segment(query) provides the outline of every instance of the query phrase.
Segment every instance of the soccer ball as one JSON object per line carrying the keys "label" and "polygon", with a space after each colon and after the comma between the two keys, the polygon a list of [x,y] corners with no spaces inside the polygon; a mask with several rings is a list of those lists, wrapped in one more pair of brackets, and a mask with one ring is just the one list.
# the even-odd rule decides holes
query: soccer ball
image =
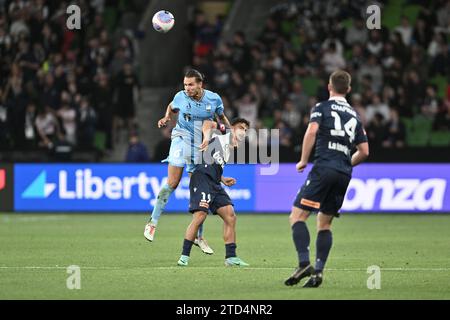
{"label": "soccer ball", "polygon": [[155,30],[161,33],[166,33],[171,30],[174,25],[175,22],[174,17],[171,12],[164,10],[162,10],[155,13],[152,19],[153,27]]}

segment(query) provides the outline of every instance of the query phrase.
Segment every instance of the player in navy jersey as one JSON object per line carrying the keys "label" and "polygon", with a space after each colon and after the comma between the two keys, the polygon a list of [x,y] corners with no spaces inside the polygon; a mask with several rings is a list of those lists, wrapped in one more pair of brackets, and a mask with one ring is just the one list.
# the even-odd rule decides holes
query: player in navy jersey
{"label": "player in navy jersey", "polygon": [[[297,195],[289,218],[292,229],[293,239],[298,255],[299,265],[294,272],[284,283],[289,286],[297,284],[303,278],[310,277],[303,287],[318,287],[322,283],[324,267],[328,257],[332,244],[331,224],[334,217],[338,217],[352,173],[352,168],[366,159],[369,153],[368,140],[358,115],[345,99],[346,94],[350,92],[351,77],[347,72],[339,70],[331,74],[328,86],[330,96],[329,100],[316,104],[311,113],[310,122],[304,137],[300,162],[295,167],[300,173],[305,169],[313,147],[316,146],[314,165],[305,182]],[[318,211],[317,222],[316,257],[315,268],[310,264],[309,251],[310,237],[306,221],[312,211]],[[351,154],[356,146],[356,153]]]}
{"label": "player in navy jersey", "polygon": [[[202,131],[203,121],[217,118],[225,124],[229,126],[229,122],[224,113],[224,108],[222,100],[218,94],[203,88],[203,76],[196,70],[192,69],[186,72],[184,79],[184,90],[178,92],[174,97],[172,101],[167,108],[165,117],[159,120],[158,125],[159,128],[166,126],[169,121],[178,114],[177,124],[172,131],[170,151],[168,158],[162,161],[169,163],[168,168],[168,178],[167,183],[163,185],[159,193],[150,219],[146,225],[144,231],[144,236],[148,241],[153,241],[158,222],[161,214],[164,210],[170,196],[178,186],[182,176],[185,165],[189,174],[194,171],[196,158],[197,158],[201,148],[207,145],[207,139],[202,138]],[[205,254],[213,254],[213,250],[209,246],[203,236],[203,229],[201,225],[198,236],[195,240],[195,244],[199,246]]]}
{"label": "player in navy jersey", "polygon": [[[223,220],[224,224],[225,258],[225,266],[247,266],[249,265],[236,256],[236,217],[231,199],[221,185],[222,183],[228,186],[232,186],[236,183],[236,179],[223,177],[223,169],[235,147],[245,140],[246,133],[249,127],[249,122],[243,118],[238,118],[231,121],[231,129],[227,134],[213,136],[208,145],[203,148],[201,164],[197,164],[194,172],[191,177],[190,184],[190,199],[189,210],[192,214],[192,221],[186,231],[181,256],[178,262],[178,266],[187,266],[189,262],[190,253],[199,226],[202,225],[207,216],[208,212],[219,215]],[[217,127],[217,123],[210,121],[204,121],[205,132],[209,132]]]}

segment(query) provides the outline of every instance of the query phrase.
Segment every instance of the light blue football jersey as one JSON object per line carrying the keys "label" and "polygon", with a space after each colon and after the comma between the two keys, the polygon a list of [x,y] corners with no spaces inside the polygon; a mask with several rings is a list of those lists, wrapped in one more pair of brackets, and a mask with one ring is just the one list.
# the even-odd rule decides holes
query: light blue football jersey
{"label": "light blue football jersey", "polygon": [[172,132],[172,139],[176,137],[181,136],[186,140],[190,141],[191,147],[198,148],[202,141],[202,126],[204,120],[214,120],[216,114],[220,116],[224,113],[224,108],[222,100],[218,94],[208,90],[203,90],[204,93],[201,99],[198,101],[188,96],[184,90],[178,92],[171,103],[173,111],[178,112],[178,118],[177,123]]}

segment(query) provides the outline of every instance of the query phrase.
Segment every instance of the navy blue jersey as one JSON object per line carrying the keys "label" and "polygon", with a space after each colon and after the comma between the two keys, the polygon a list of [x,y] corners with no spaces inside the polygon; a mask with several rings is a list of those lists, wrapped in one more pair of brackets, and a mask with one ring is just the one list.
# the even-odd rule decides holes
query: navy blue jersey
{"label": "navy blue jersey", "polygon": [[343,97],[333,97],[326,101],[319,103],[313,108],[311,113],[310,122],[315,122],[319,124],[319,128],[315,145],[316,149],[315,153],[314,166],[328,167],[347,174],[351,175],[352,171],[351,158],[351,154],[352,150],[355,146],[368,140],[360,119],[356,112]]}
{"label": "navy blue jersey", "polygon": [[230,149],[231,139],[231,133],[223,135],[215,135],[209,142],[208,148],[203,153],[202,151],[201,163],[197,164],[195,170],[205,174],[212,178],[212,180],[220,184],[224,166],[229,159],[231,151]]}

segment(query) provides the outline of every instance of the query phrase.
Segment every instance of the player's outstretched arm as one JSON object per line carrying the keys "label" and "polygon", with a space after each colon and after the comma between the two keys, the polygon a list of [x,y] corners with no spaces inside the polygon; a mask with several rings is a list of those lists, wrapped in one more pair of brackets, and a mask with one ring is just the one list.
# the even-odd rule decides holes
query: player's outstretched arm
{"label": "player's outstretched arm", "polygon": [[317,133],[319,128],[319,124],[315,122],[311,122],[308,126],[308,127],[304,136],[302,148],[301,160],[296,164],[297,171],[302,172],[306,167],[311,153],[315,143]]}
{"label": "player's outstretched arm", "polygon": [[226,114],[221,114],[223,115],[218,115],[219,118],[221,122],[225,124],[226,128],[231,128],[231,125],[228,118],[224,115]]}
{"label": "player's outstretched arm", "polygon": [[357,150],[353,155],[351,161],[351,163],[353,167],[363,162],[369,155],[369,146],[367,142],[362,142],[364,143],[361,143],[356,146]]}
{"label": "player's outstretched arm", "polygon": [[216,129],[217,128],[217,124],[215,121],[209,120],[205,120],[203,123],[202,127],[203,139],[202,143],[199,148],[202,151],[206,150],[207,147],[211,138],[212,131]]}
{"label": "player's outstretched arm", "polygon": [[158,128],[165,127],[167,124],[167,122],[171,121],[173,115],[175,115],[175,113],[172,108],[172,104],[170,103],[167,108],[166,111],[165,116],[161,119],[158,122]]}

